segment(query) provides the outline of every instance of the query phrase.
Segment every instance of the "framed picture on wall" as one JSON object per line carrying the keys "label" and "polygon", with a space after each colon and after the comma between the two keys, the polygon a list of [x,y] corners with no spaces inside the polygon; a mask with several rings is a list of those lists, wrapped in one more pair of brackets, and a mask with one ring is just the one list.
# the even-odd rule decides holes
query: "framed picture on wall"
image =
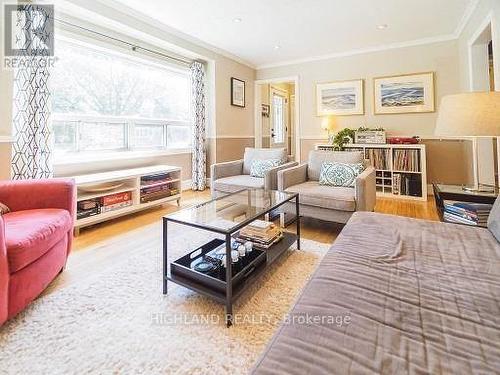
{"label": "framed picture on wall", "polygon": [[342,116],[340,115],[364,115],[364,95],[363,91],[364,81],[360,78],[359,80],[341,81],[336,82],[318,83],[316,85],[316,97],[317,115],[319,116],[332,115]]}
{"label": "framed picture on wall", "polygon": [[373,82],[374,114],[380,114],[417,113],[430,112],[434,112],[435,108],[434,89],[434,72],[427,72],[425,73],[418,73],[394,76],[374,78]]}
{"label": "framed picture on wall", "polygon": [[231,80],[231,105],[241,107],[245,107],[245,81],[232,77]]}

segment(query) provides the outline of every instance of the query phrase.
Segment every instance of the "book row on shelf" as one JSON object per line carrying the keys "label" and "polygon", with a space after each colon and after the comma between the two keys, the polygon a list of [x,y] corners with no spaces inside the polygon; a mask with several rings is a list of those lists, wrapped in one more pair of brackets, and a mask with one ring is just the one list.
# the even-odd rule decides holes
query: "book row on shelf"
{"label": "book row on shelf", "polygon": [[[420,149],[397,149],[393,150],[394,153],[392,157],[393,166],[391,167],[391,149],[387,148],[365,148],[365,158],[369,159],[374,168],[380,170],[388,170],[392,169],[397,171],[420,172]],[[349,148],[349,151],[364,151],[360,148]]]}
{"label": "book row on shelf", "polygon": [[391,150],[389,149],[367,149],[365,157],[369,159],[372,165],[375,169],[384,170],[389,170],[390,166]]}
{"label": "book row on shelf", "polygon": [[394,150],[393,165],[393,169],[399,171],[403,171],[420,172],[420,154],[419,150],[413,149],[406,150]]}
{"label": "book row on shelf", "polygon": [[455,223],[465,224],[475,226],[486,227],[488,217],[493,205],[490,204],[450,201],[444,201],[443,204],[444,211],[443,216],[444,221]]}
{"label": "book row on shelf", "polygon": [[127,207],[132,205],[132,191],[126,191],[95,198],[79,201],[77,204],[77,219],[81,219],[97,215],[103,213],[108,212]]}
{"label": "book row on shelf", "polygon": [[421,176],[416,174],[393,173],[392,186],[392,193],[396,195],[405,195],[418,197],[422,196],[422,191]]}
{"label": "book row on shelf", "polygon": [[169,173],[159,173],[161,174],[150,175],[141,177],[141,184],[140,199],[141,203],[145,203],[168,197],[170,196],[179,194],[179,189],[173,186],[172,182],[173,180]]}

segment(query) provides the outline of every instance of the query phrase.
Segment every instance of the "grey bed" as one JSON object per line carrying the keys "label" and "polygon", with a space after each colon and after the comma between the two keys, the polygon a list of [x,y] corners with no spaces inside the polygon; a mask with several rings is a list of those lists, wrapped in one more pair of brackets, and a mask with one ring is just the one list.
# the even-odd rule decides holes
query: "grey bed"
{"label": "grey bed", "polygon": [[[296,304],[252,370],[253,374],[360,374],[369,373],[398,374],[406,373],[415,374],[426,373],[439,374],[500,373],[500,245],[492,234],[486,229],[412,219],[372,213],[360,212],[353,215],[303,291]],[[495,215],[500,220],[499,198]]]}

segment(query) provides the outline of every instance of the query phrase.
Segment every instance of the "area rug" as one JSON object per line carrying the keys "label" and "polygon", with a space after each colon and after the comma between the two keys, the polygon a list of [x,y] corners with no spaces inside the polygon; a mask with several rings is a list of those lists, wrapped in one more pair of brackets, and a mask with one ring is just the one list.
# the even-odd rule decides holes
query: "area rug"
{"label": "area rug", "polygon": [[[116,240],[101,245],[99,251],[105,251],[112,246],[136,246],[136,251],[104,270],[100,270],[91,276],[38,299],[26,310],[0,329],[0,374],[21,374],[25,373],[50,374],[97,373],[102,374],[131,373],[158,374],[162,373],[217,374],[243,374],[249,371],[284,318],[330,245],[302,239],[302,251],[297,251],[294,247],[279,260],[234,304],[235,324],[227,329],[224,322],[224,307],[218,303],[180,286],[170,284],[168,295],[164,296],[161,290],[161,228],[158,224],[121,236]],[[169,239],[172,258],[207,241],[207,233],[171,225]]]}

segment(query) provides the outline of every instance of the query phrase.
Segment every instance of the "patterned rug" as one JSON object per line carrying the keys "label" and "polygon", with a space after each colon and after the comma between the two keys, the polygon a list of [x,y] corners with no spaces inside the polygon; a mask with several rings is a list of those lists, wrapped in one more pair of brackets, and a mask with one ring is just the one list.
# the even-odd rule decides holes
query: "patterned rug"
{"label": "patterned rug", "polygon": [[[134,373],[244,374],[248,372],[261,353],[330,245],[302,239],[302,251],[296,251],[294,247],[282,256],[234,305],[235,325],[230,328],[225,327],[223,305],[170,282],[168,295],[163,296],[161,289],[161,226],[156,224],[122,236],[117,240],[99,246],[101,252],[112,246],[130,245],[130,241],[138,241],[137,250],[108,268],[37,299],[28,309],[0,328],[0,374],[22,374],[26,373],[47,374],[97,373],[101,374]],[[172,259],[207,241],[207,232],[188,230],[184,227],[170,225],[170,248]]]}

